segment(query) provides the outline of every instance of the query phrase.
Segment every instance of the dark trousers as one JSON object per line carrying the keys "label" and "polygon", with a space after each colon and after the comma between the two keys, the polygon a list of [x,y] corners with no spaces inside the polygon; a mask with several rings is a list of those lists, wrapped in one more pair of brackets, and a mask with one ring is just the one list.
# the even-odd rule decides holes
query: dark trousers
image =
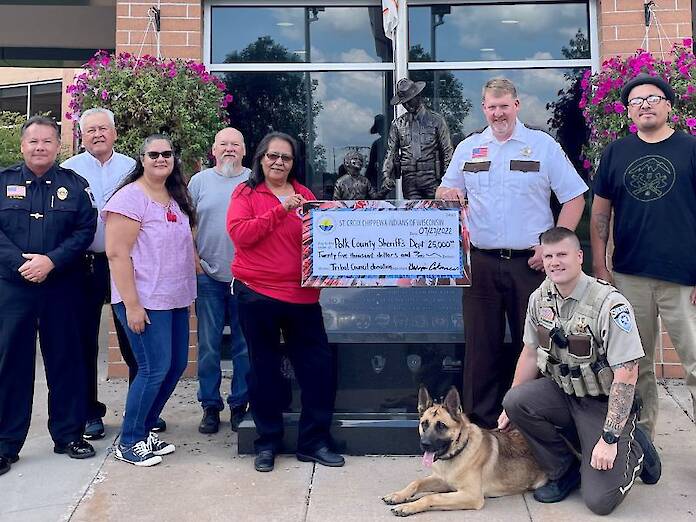
{"label": "dark trousers", "polygon": [[[320,304],[293,304],[266,297],[250,289],[239,281],[234,281],[234,293],[238,299],[240,323],[248,346],[251,369],[248,377],[249,399],[258,437],[255,443],[256,451],[266,450],[279,451],[283,436],[283,408],[287,391],[281,371],[281,360],[284,352],[292,364],[301,392],[302,409],[299,422],[297,452],[312,452],[322,446],[329,444],[336,389],[336,362],[334,350],[328,345]],[[280,343],[281,332],[284,340],[284,347]]]}
{"label": "dark trousers", "polygon": [[[84,289],[84,308],[81,320],[81,330],[85,350],[87,379],[86,402],[86,414],[88,420],[100,418],[106,414],[106,406],[98,400],[98,370],[99,334],[103,305],[110,300],[110,274],[108,260],[105,254],[86,254],[85,259],[87,266]],[[112,315],[120,349],[129,369],[129,381],[132,381],[137,371],[137,364],[130,348],[129,342],[121,324],[112,309]]]}
{"label": "dark trousers", "polygon": [[602,433],[608,406],[607,400],[592,397],[578,398],[567,394],[549,378],[543,377],[512,388],[504,398],[504,407],[508,416],[526,438],[539,463],[552,480],[561,477],[576,459],[568,445],[568,440],[581,454],[582,495],[586,504],[593,512],[603,515],[609,514],[621,503],[642,470],[643,452],[634,438],[636,426],[636,413],[631,414],[618,442],[617,455],[612,470],[596,470],[590,466],[592,452]]}
{"label": "dark trousers", "polygon": [[[528,257],[515,257],[507,260],[485,252],[472,250],[471,257],[472,286],[463,290],[463,309],[466,347],[464,361],[463,408],[473,421],[486,428],[494,428],[502,409],[502,400],[512,381],[517,361],[522,348],[522,339],[529,296],[544,280],[544,273],[528,268]],[[511,346],[504,346],[506,317],[510,328]]]}
{"label": "dark trousers", "polygon": [[30,426],[35,375],[36,338],[38,332],[48,385],[48,428],[54,443],[63,445],[81,438],[85,424],[85,382],[84,355],[78,326],[81,294],[79,290],[82,283],[79,276],[54,274],[45,283],[37,284],[0,280],[0,455],[11,457],[18,455],[24,443]]}

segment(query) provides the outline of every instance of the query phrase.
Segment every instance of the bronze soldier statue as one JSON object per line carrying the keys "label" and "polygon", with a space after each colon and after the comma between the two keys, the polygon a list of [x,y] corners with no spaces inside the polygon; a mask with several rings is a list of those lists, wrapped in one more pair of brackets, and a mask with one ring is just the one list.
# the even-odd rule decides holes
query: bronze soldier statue
{"label": "bronze soldier statue", "polygon": [[436,190],[452,157],[453,151],[448,127],[443,117],[426,107],[420,94],[425,86],[425,82],[415,82],[403,77],[397,84],[397,91],[390,103],[394,105],[401,104],[407,112],[397,118],[392,124],[388,138],[387,152],[383,166],[384,179],[394,179],[401,176],[404,199],[434,199]]}
{"label": "bronze soldier statue", "polygon": [[339,174],[345,172],[337,181],[334,189],[333,200],[365,200],[382,199],[394,187],[395,183],[393,179],[387,179],[383,184],[382,188],[378,190],[373,187],[370,181],[366,177],[361,175],[361,171],[365,161],[363,155],[356,151],[349,151],[344,158],[343,164],[339,169]]}

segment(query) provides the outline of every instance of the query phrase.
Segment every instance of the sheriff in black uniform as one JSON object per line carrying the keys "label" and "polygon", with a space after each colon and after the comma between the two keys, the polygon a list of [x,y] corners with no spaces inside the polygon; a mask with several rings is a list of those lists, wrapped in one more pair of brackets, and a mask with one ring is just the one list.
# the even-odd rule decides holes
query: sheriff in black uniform
{"label": "sheriff in black uniform", "polygon": [[94,236],[97,216],[85,180],[70,170],[61,168],[55,163],[60,145],[59,129],[53,120],[38,116],[29,119],[21,129],[22,164],[0,172],[0,474],[7,472],[16,460],[27,436],[30,423],[35,371],[36,336],[38,330],[49,390],[49,429],[56,453],[64,453],[73,458],[86,458],[94,455],[94,448],[82,439],[84,427],[85,374],[77,314],[83,270],[82,255]]}

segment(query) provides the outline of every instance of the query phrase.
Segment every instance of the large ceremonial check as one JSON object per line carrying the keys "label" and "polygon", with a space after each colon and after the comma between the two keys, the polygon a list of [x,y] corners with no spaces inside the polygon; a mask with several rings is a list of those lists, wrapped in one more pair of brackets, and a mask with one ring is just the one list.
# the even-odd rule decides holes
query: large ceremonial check
{"label": "large ceremonial check", "polygon": [[357,201],[321,201],[306,203],[303,208],[303,244],[302,287],[465,286],[470,286],[469,246],[466,210],[457,202],[437,200],[408,200],[404,201],[361,200]]}

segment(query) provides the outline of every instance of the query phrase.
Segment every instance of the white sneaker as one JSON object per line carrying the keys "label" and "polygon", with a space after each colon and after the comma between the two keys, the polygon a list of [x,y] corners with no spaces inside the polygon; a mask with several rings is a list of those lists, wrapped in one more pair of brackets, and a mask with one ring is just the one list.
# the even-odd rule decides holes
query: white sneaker
{"label": "white sneaker", "polygon": [[154,455],[157,456],[167,455],[175,452],[175,446],[160,439],[156,433],[151,431],[148,436],[147,443],[151,450]]}
{"label": "white sneaker", "polygon": [[162,462],[161,456],[154,455],[149,445],[144,441],[140,441],[129,447],[119,444],[116,449],[115,458],[122,461],[138,466],[145,467],[153,466]]}

